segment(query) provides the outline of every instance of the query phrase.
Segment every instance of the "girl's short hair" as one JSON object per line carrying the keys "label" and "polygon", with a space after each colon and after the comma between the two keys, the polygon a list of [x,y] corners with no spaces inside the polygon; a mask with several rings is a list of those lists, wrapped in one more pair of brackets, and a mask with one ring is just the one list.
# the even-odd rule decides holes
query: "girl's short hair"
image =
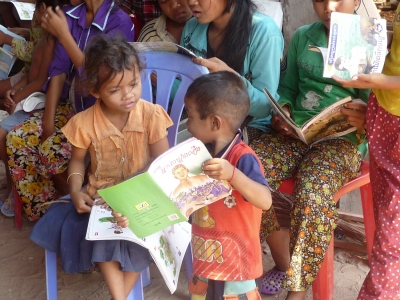
{"label": "girl's short hair", "polygon": [[100,34],[93,37],[90,42],[85,51],[84,72],[84,87],[89,91],[98,92],[101,86],[113,78],[119,73],[128,70],[133,72],[135,77],[136,69],[140,72],[143,68],[137,52],[125,39],[123,36],[118,35],[112,37],[104,34]]}
{"label": "girl's short hair", "polygon": [[61,8],[69,3],[69,0],[36,0],[35,8],[38,9],[41,5],[43,2],[46,6],[47,7],[53,7],[54,10],[58,5]]}
{"label": "girl's short hair", "polygon": [[188,89],[185,98],[194,103],[201,118],[201,120],[213,115],[217,115],[225,119],[228,123],[232,131],[236,132],[241,125],[248,114],[250,106],[250,100],[247,88],[244,82],[239,76],[232,72],[226,71],[220,71],[207,74],[195,79]]}

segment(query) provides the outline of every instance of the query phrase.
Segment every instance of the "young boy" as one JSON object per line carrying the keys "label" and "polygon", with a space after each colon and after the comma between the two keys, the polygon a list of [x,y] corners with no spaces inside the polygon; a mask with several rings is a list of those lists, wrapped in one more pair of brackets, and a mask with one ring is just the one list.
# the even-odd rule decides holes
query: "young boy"
{"label": "young boy", "polygon": [[[253,151],[246,144],[242,142],[239,127],[248,113],[250,102],[246,86],[241,78],[232,72],[223,71],[208,74],[198,78],[189,86],[185,99],[185,105],[188,116],[187,126],[190,133],[205,144],[214,158],[203,163],[203,171],[205,175],[218,180],[226,180],[232,185],[233,191],[231,196],[198,210],[193,214],[192,232],[193,264],[194,274],[189,285],[193,300],[205,299],[208,279],[224,281],[224,299],[261,299],[254,280],[262,275],[262,261],[259,234],[262,210],[268,210],[271,205],[271,195],[263,171],[262,165]],[[205,216],[214,220],[213,226],[208,226],[202,221]]]}

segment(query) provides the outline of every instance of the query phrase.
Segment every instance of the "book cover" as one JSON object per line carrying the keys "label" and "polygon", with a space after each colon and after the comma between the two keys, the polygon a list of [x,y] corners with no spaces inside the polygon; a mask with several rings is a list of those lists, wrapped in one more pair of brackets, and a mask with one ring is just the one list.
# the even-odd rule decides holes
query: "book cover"
{"label": "book cover", "polygon": [[[11,52],[11,46],[6,44],[1,47],[0,48],[0,80],[2,80],[7,79],[12,68],[16,60],[16,58]],[[24,41],[24,38],[18,35],[17,35],[10,31],[5,27],[1,25],[0,26],[0,31],[4,32],[5,34],[9,35],[14,38],[23,39]]]}
{"label": "book cover", "polygon": [[21,20],[32,20],[35,9],[35,4],[31,3],[21,2],[16,1],[12,1],[10,2],[14,5]]}
{"label": "book cover", "polygon": [[371,18],[359,15],[333,12],[331,18],[328,48],[326,49],[320,47],[310,46],[310,50],[316,51],[320,51],[324,59],[324,69],[323,76],[328,77],[337,76],[342,78],[349,79],[358,74],[380,73],[383,67],[385,58],[387,51],[387,39],[386,20],[378,18]]}
{"label": "book cover", "polygon": [[193,53],[193,52],[187,49],[180,45],[170,42],[130,42],[130,43],[138,52],[149,51],[159,51],[174,52],[188,56],[192,58],[198,57]]}
{"label": "book cover", "polygon": [[212,158],[210,154],[202,142],[194,138],[190,138],[167,151],[152,162],[147,172],[142,173],[114,186],[98,191],[99,195],[116,211],[121,213],[128,218],[130,228],[138,237],[143,238],[161,230],[166,227],[187,220],[193,211],[230,195],[231,187],[226,181],[220,181],[212,179],[202,173],[202,163]]}
{"label": "book cover", "polygon": [[191,225],[187,222],[183,222],[175,224],[144,238],[139,238],[128,228],[119,227],[111,214],[111,209],[106,205],[94,205],[91,211],[86,236],[86,240],[126,240],[136,243],[149,250],[151,256],[163,277],[171,293],[175,292],[178,283],[179,273],[186,250],[189,245],[191,238]]}
{"label": "book cover", "polygon": [[271,105],[273,112],[281,117],[281,120],[285,122],[295,135],[303,142],[308,145],[329,139],[341,136],[357,130],[357,128],[349,124],[346,116],[341,113],[340,110],[344,105],[352,100],[351,97],[347,97],[336,102],[330,106],[324,109],[305,123],[300,127],[288,116],[286,114],[278,103],[265,87],[264,91]]}

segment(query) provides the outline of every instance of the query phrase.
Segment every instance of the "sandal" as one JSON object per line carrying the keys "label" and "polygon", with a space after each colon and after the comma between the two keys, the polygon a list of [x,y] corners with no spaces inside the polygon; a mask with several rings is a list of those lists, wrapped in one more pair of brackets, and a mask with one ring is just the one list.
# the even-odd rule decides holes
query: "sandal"
{"label": "sandal", "polygon": [[1,207],[1,211],[5,216],[10,217],[14,217],[14,199],[10,197],[6,199],[4,203]]}
{"label": "sandal", "polygon": [[260,292],[263,294],[269,295],[273,295],[278,294],[281,290],[281,285],[286,276],[286,272],[282,272],[275,269],[275,267],[270,270],[262,277],[261,281],[261,285]]}

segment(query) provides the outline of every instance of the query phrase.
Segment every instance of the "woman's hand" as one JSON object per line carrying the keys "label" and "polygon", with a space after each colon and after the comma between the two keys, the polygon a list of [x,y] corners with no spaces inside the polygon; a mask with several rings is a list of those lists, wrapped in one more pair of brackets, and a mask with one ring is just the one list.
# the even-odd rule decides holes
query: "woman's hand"
{"label": "woman's hand", "polygon": [[[282,116],[276,114],[272,116],[271,121],[272,128],[279,133],[284,136],[287,136],[298,139],[298,137],[290,126],[288,126],[286,122]],[[283,105],[282,109],[286,115],[286,116],[290,118],[290,111],[288,107]]]}
{"label": "woman's hand", "polygon": [[126,217],[121,214],[114,211],[112,211],[112,214],[115,219],[117,223],[117,225],[122,226],[120,227],[124,228],[128,227],[129,223],[129,221]]}
{"label": "woman's hand", "polygon": [[363,131],[364,129],[366,118],[366,114],[367,104],[360,99],[353,99],[352,101],[346,104],[345,103],[345,108],[342,108],[341,111],[342,114],[346,115],[350,125],[354,126]]}
{"label": "woman's hand", "polygon": [[74,192],[70,193],[72,201],[78,213],[87,213],[91,211],[91,207],[93,206],[95,202],[94,201],[90,196],[85,193],[81,191],[76,191],[78,192]]}
{"label": "woman's hand", "polygon": [[224,62],[221,60],[215,57],[209,58],[210,59],[205,59],[201,57],[196,57],[198,58],[193,58],[192,61],[197,64],[204,66],[208,69],[210,73],[220,71],[227,71],[232,72],[236,74],[237,73]]}
{"label": "woman's hand", "polygon": [[54,36],[58,39],[61,40],[65,33],[69,33],[69,29],[68,25],[67,20],[62,10],[57,6],[54,12],[52,7],[48,7],[46,10],[45,14],[42,16],[41,21],[41,27]]}

